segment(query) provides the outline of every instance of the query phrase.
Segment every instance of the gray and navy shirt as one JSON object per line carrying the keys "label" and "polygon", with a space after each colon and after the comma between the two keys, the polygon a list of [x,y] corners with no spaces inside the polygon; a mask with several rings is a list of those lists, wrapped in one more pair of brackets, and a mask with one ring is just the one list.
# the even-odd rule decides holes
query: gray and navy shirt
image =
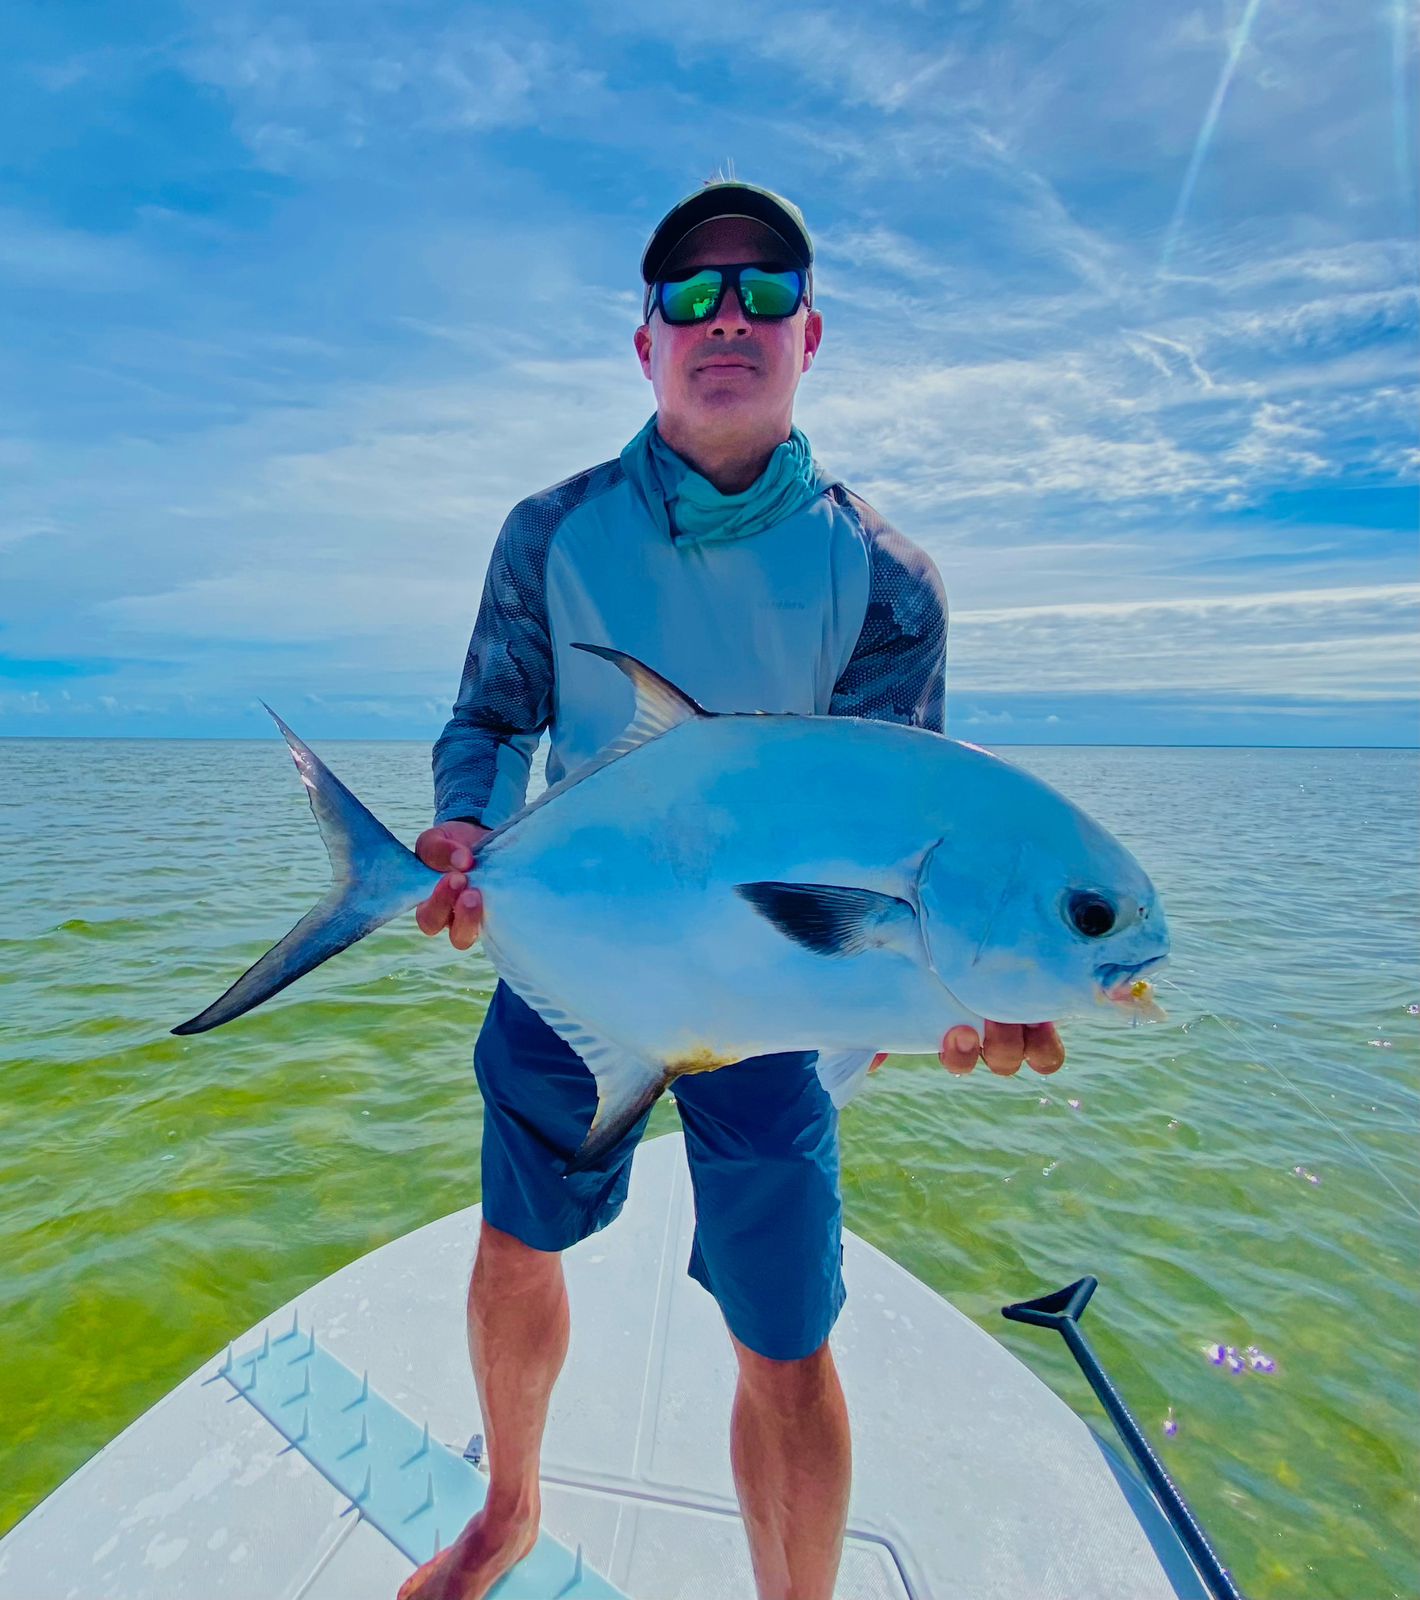
{"label": "gray and navy shirt", "polygon": [[532,756],[545,729],[550,737],[546,779],[553,783],[597,754],[632,718],[633,696],[627,679],[605,659],[571,648],[576,642],[609,646],[637,657],[710,710],[859,716],[943,731],[947,613],[941,581],[931,559],[843,486],[825,478],[823,492],[795,514],[755,533],[730,538],[676,534],[659,496],[651,504],[618,460],[603,463],[519,503],[508,516],[494,547],[453,714],[433,748],[436,822],[462,818],[496,827],[524,805]]}

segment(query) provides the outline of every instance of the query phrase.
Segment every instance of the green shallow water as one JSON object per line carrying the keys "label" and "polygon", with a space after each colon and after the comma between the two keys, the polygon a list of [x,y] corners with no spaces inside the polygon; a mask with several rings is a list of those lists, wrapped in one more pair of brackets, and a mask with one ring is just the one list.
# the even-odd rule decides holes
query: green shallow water
{"label": "green shallow water", "polygon": [[[1067,1028],[1068,1067],[1055,1077],[949,1079],[931,1059],[894,1059],[842,1119],[848,1223],[991,1330],[1088,1419],[1108,1429],[1058,1339],[1001,1322],[998,1306],[1092,1271],[1103,1281],[1087,1321],[1094,1343],[1253,1600],[1411,1596],[1420,1591],[1416,1270],[1420,1165],[1420,932],[1416,752],[1037,749],[1006,752],[1077,799],[1136,850],[1162,890],[1176,942],[1169,1023],[1146,1029]],[[228,1030],[184,1040],[166,1030],[202,1007],[309,907],[326,885],[324,853],[281,744],[0,741],[0,1331],[0,1531],[243,1327],[355,1256],[478,1198],[479,1105],[469,1054],[495,978],[479,953],[461,956],[406,925],[385,930]],[[322,745],[323,756],[398,834],[412,840],[429,814],[428,748],[372,743]],[[1263,1347],[1278,1371],[1233,1376],[1204,1357],[1209,1342]],[[661,1106],[651,1132],[675,1126],[673,1106]]]}

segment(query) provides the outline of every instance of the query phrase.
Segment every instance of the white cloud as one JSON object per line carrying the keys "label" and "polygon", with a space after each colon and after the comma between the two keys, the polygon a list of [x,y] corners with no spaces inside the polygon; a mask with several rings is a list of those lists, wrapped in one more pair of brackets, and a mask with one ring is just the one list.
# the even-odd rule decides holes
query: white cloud
{"label": "white cloud", "polygon": [[1203,369],[1194,350],[1183,339],[1167,337],[1159,332],[1140,332],[1137,341],[1125,339],[1143,358],[1151,362],[1162,376],[1171,382],[1181,375],[1187,375],[1202,391],[1213,391],[1218,387],[1211,375]]}
{"label": "white cloud", "polygon": [[444,131],[471,133],[526,124],[535,118],[590,114],[607,103],[600,73],[581,66],[566,43],[525,25],[510,26],[504,13],[471,14],[429,34],[354,15],[330,14],[318,26],[285,14],[258,20],[236,13],[206,18],[196,40],[179,50],[179,63],[194,79],[222,91],[232,104],[235,126],[261,164],[280,172],[327,163],[333,149],[360,149],[370,143]]}
{"label": "white cloud", "polygon": [[955,696],[990,690],[1020,692],[1037,683],[1059,693],[1270,696],[1330,703],[1390,702],[1420,697],[1420,583],[1332,589],[1092,601],[957,611],[952,620],[948,685]]}
{"label": "white cloud", "polygon": [[1218,613],[1254,613],[1277,610],[1318,612],[1376,602],[1389,607],[1410,608],[1420,606],[1420,583],[1364,586],[1323,590],[1303,590],[1104,601],[1083,601],[954,612],[954,621],[965,624],[1018,623],[1045,618],[1065,618],[1089,621],[1104,619],[1136,619],[1155,613],[1201,617]]}
{"label": "white cloud", "polygon": [[188,515],[226,514],[248,523],[276,520],[303,525],[321,545],[355,559],[375,542],[411,548],[412,559],[456,559],[480,572],[502,519],[517,500],[613,454],[641,425],[654,402],[628,351],[625,359],[516,360],[463,381],[354,386],[321,408],[260,414],[228,439],[230,455],[242,461],[241,471],[224,470],[185,505]]}
{"label": "white cloud", "polygon": [[816,241],[816,257],[842,261],[847,268],[885,267],[892,272],[917,284],[940,284],[948,275],[945,265],[914,240],[883,226],[875,226],[824,231]]}
{"label": "white cloud", "polygon": [[[1101,315],[1052,325],[1028,303],[991,301],[921,318],[906,310],[875,330],[879,351],[853,344],[852,329],[835,344],[829,281],[830,331],[822,362],[838,380],[831,391],[811,386],[803,399],[819,448],[918,510],[973,501],[1067,495],[1101,504],[1168,499],[1241,504],[1262,486],[1303,481],[1362,467],[1395,470],[1390,439],[1414,435],[1413,333],[1420,328],[1416,290],[1399,284],[1358,293],[1346,288],[1283,307],[1232,305],[1128,326]],[[1004,325],[1029,352],[1004,358],[983,352]],[[911,247],[866,235],[867,245],[905,265],[916,262]]]}
{"label": "white cloud", "polygon": [[866,21],[860,11],[824,5],[767,12],[745,0],[722,0],[712,9],[673,0],[624,0],[601,17],[601,26],[661,40],[692,60],[723,53],[754,57],[788,70],[796,86],[832,91],[837,106],[867,107],[889,116],[920,104],[938,103],[958,95],[964,62],[962,52],[933,29],[930,44],[901,31],[883,14]]}
{"label": "white cloud", "polygon": [[170,640],[308,643],[402,633],[411,627],[448,625],[458,613],[458,596],[440,578],[416,576],[392,562],[358,572],[291,564],[194,581],[161,593],[124,596],[100,603],[95,612],[126,629]]}
{"label": "white cloud", "polygon": [[1176,269],[1164,275],[1167,284],[1205,290],[1210,294],[1225,297],[1285,287],[1294,292],[1301,285],[1323,286],[1331,290],[1356,292],[1388,288],[1413,276],[1412,247],[1408,241],[1396,238],[1354,239],[1341,244],[1309,246],[1280,252],[1254,249],[1240,256],[1234,249],[1230,256],[1214,264],[1206,275],[1192,274]]}

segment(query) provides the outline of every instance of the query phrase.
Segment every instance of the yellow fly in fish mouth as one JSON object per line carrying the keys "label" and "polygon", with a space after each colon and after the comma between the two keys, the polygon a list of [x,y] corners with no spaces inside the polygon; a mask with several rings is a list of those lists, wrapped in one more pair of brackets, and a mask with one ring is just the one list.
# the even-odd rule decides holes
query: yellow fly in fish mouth
{"label": "yellow fly in fish mouth", "polygon": [[1132,981],[1121,983],[1109,990],[1101,992],[1107,1001],[1131,1013],[1139,1020],[1158,1021],[1165,1020],[1167,1014],[1157,1002],[1153,986],[1147,979],[1139,978]]}

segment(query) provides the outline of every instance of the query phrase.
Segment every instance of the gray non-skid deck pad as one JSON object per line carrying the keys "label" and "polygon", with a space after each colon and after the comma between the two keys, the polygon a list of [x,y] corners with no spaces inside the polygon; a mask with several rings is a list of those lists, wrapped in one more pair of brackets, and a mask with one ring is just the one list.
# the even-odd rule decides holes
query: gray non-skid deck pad
{"label": "gray non-skid deck pad", "polygon": [[[350,1502],[343,1514],[365,1518],[414,1564],[422,1564],[448,1544],[486,1501],[486,1481],[469,1461],[431,1437],[427,1421],[422,1428],[370,1386],[368,1371],[358,1376],[318,1343],[315,1328],[303,1330],[294,1313],[289,1327],[274,1335],[268,1326],[259,1344],[229,1354],[210,1381],[225,1380],[235,1391],[231,1399],[250,1403],[288,1443],[282,1450],[296,1450]],[[575,1553],[544,1533],[534,1548],[494,1590],[499,1600],[627,1600],[623,1594],[586,1567],[580,1545]]]}
{"label": "gray non-skid deck pad", "polygon": [[[832,1338],[854,1425],[854,1484],[838,1600],[1171,1600],[1205,1594],[1157,1506],[1115,1466],[1087,1426],[1002,1346],[902,1269],[851,1234],[844,1241],[848,1303]],[[543,1527],[634,1600],[754,1600],[754,1585],[727,1456],[735,1361],[713,1300],[686,1275],[694,1207],[680,1138],[668,1136],[640,1149],[622,1218],[566,1254],[573,1341],[551,1408],[543,1460]],[[411,1561],[368,1521],[342,1514],[351,1501],[295,1450],[280,1455],[269,1423],[222,1382],[204,1384],[223,1361],[219,1354],[145,1414],[0,1541],[0,1600],[394,1600]],[[480,1218],[474,1206],[418,1230],[333,1274],[270,1318],[273,1339],[293,1323],[317,1330],[318,1344],[410,1417],[429,1420],[431,1436],[457,1456],[482,1423],[467,1359],[463,1301]],[[236,1344],[245,1353],[265,1338],[261,1324]],[[1003,1302],[1033,1286],[1002,1283]],[[421,1500],[425,1483],[415,1482],[406,1512]]]}

